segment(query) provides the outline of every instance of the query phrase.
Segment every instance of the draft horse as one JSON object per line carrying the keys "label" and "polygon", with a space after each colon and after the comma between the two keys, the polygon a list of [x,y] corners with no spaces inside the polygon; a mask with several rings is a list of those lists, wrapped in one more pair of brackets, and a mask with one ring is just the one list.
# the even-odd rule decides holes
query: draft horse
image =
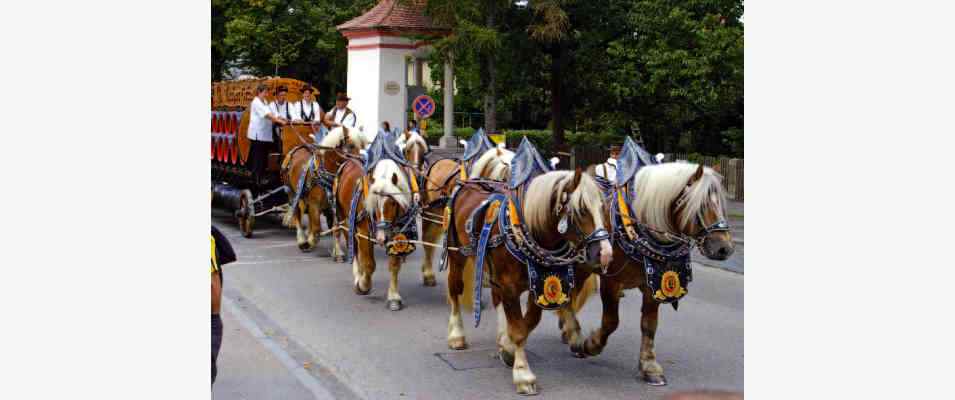
{"label": "draft horse", "polygon": [[[449,245],[460,246],[458,251],[448,251],[448,299],[450,306],[448,344],[451,349],[463,349],[467,347],[460,311],[462,303],[466,307],[479,298],[485,271],[498,319],[497,341],[500,358],[512,368],[513,381],[519,394],[537,394],[536,377],[530,369],[524,348],[529,335],[539,322],[542,314],[541,304],[564,306],[573,299],[580,286],[575,286],[568,297],[563,291],[561,278],[549,275],[540,287],[536,278],[541,269],[533,270],[513,254],[512,244],[530,259],[544,263],[556,258],[572,268],[575,263],[609,265],[612,250],[603,223],[603,197],[596,182],[578,171],[553,171],[536,176],[527,183],[520,205],[512,201],[517,194],[504,183],[485,180],[464,181],[451,201],[452,217],[448,231]],[[526,313],[522,313],[520,295],[530,289]],[[475,316],[479,322],[480,304],[474,304]],[[519,222],[518,209],[523,216],[523,222]],[[476,230],[482,231],[478,238],[473,234]]]}
{"label": "draft horse", "polygon": [[[465,151],[461,160],[447,159],[439,160],[428,168],[424,184],[425,188],[422,198],[421,224],[422,228],[422,240],[429,243],[437,243],[446,230],[446,216],[445,207],[454,189],[463,177],[476,178],[483,178],[502,181],[508,179],[511,162],[515,153],[501,147],[495,147],[482,130],[478,130],[467,142],[462,141]],[[435,249],[425,245],[421,270],[425,277],[425,286],[434,286],[433,260]],[[410,155],[406,146],[405,154],[412,163],[414,155]]]}
{"label": "draft horse", "polygon": [[[296,228],[298,248],[304,252],[312,250],[317,246],[321,232],[320,214],[325,216],[327,225],[331,227],[334,223],[333,210],[331,206],[331,194],[335,176],[346,158],[350,156],[356,157],[361,146],[362,136],[355,136],[355,141],[350,140],[349,131],[346,127],[337,127],[318,138],[318,145],[304,144],[293,148],[285,157],[282,164],[282,177],[289,191],[289,207],[283,219],[283,225]],[[307,229],[303,227],[303,219],[307,214],[309,223]]]}
{"label": "draft horse", "polygon": [[[411,228],[416,230],[416,193],[413,173],[391,158],[381,158],[372,164],[364,166],[355,160],[350,160],[342,166],[335,186],[336,210],[340,218],[338,225],[348,231],[349,242],[347,246],[353,267],[354,289],[357,295],[367,295],[371,290],[371,277],[376,267],[373,249],[375,243],[384,246],[389,257],[389,269],[391,277],[387,295],[387,307],[394,312],[402,309],[403,303],[398,287],[398,275],[404,258],[414,250],[414,246],[406,241]],[[392,134],[379,132],[376,141],[392,141],[389,146],[394,146]]]}
{"label": "draft horse", "polygon": [[[696,244],[705,257],[716,260],[725,260],[735,251],[731,234],[725,222],[725,196],[720,176],[710,168],[688,163],[666,163],[642,166],[631,182],[624,182],[610,193],[612,205],[604,214],[604,220],[611,223],[614,242],[612,264],[604,271],[597,271],[603,310],[600,327],[587,337],[581,336],[576,314],[592,291],[581,292],[583,300],[559,312],[562,337],[577,357],[598,356],[619,324],[619,299],[624,289],[638,288],[642,294],[641,325],[642,336],[638,364],[639,376],[650,385],[661,386],[667,383],[662,366],[658,363],[654,347],[659,305],[668,303],[677,309],[679,299],[687,293],[687,283],[693,279],[689,261],[689,249]],[[577,268],[577,276],[586,280],[594,271],[586,268]],[[624,191],[634,194],[628,204]]]}

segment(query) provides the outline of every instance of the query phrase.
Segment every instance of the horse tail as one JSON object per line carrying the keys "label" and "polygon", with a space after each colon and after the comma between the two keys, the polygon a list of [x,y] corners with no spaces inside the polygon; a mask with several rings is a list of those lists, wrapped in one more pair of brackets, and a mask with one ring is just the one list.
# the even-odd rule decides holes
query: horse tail
{"label": "horse tail", "polygon": [[571,305],[574,313],[578,313],[586,303],[587,301],[596,291],[599,276],[595,274],[591,274],[580,287],[580,288],[576,296],[572,299],[572,303]]}
{"label": "horse tail", "polygon": [[475,259],[469,256],[465,261],[462,273],[463,285],[463,291],[459,299],[459,304],[468,312],[473,311],[473,306],[475,282]]}

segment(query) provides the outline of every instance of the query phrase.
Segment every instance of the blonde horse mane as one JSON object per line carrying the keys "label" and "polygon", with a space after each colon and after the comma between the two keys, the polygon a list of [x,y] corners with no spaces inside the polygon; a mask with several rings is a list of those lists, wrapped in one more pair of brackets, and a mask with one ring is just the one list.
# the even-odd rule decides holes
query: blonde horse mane
{"label": "blonde horse mane", "polygon": [[[722,177],[710,168],[704,167],[704,175],[688,189],[686,185],[699,168],[697,164],[675,162],[646,166],[640,169],[635,178],[635,201],[631,206],[634,211],[637,219],[655,229],[665,231],[672,234],[678,234],[690,224],[692,218],[708,210],[711,203],[715,203],[716,208],[715,212],[722,218],[725,214],[725,193],[721,183]],[[669,215],[671,206],[683,192],[687,188],[685,206],[677,219],[678,226],[672,226]]]}
{"label": "blonde horse mane", "polygon": [[[527,189],[524,200],[523,211],[525,222],[531,231],[531,235],[540,236],[550,220],[556,217],[553,199],[555,193],[562,195],[567,184],[571,183],[574,177],[574,171],[553,171],[534,178]],[[571,193],[568,205],[573,219],[579,219],[585,209],[593,219],[596,227],[604,227],[602,207],[603,203],[603,194],[592,177],[582,173],[580,181],[576,189]],[[577,222],[571,220],[572,224]]]}
{"label": "blonde horse mane", "polygon": [[[410,206],[412,195],[406,175],[399,165],[392,160],[388,159],[379,160],[373,169],[372,174],[374,181],[369,187],[368,196],[365,200],[365,208],[369,213],[373,211],[383,195],[389,195],[397,201],[402,209],[407,210]],[[396,186],[392,181],[392,176],[396,174],[398,177],[398,182]]]}
{"label": "blonde horse mane", "polygon": [[346,129],[347,129],[349,142],[354,146],[359,149],[366,147],[370,143],[361,130],[354,128],[346,128],[342,126],[337,126],[330,130],[319,144],[320,146],[334,148],[340,146],[345,136]]}
{"label": "blonde horse mane", "polygon": [[[490,179],[503,181],[508,179],[510,175],[510,168],[514,153],[506,149],[493,148],[486,151],[472,166],[469,178],[473,179],[482,177]],[[481,174],[487,169],[487,174]],[[498,150],[502,151],[499,156]]]}
{"label": "blonde horse mane", "polygon": [[419,155],[423,156],[429,151],[429,146],[424,138],[416,131],[412,131],[397,135],[396,144],[405,156],[406,158],[410,158],[407,152],[410,146],[418,146],[420,152]]}

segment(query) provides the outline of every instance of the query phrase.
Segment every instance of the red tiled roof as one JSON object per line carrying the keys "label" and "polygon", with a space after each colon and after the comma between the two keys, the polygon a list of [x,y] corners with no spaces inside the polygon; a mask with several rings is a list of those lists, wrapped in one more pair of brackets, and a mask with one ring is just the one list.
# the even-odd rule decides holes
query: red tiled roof
{"label": "red tiled roof", "polygon": [[444,30],[435,26],[430,18],[423,13],[426,5],[426,0],[414,0],[400,4],[393,0],[382,0],[374,7],[362,15],[337,26],[338,31],[376,30],[395,31],[429,31]]}

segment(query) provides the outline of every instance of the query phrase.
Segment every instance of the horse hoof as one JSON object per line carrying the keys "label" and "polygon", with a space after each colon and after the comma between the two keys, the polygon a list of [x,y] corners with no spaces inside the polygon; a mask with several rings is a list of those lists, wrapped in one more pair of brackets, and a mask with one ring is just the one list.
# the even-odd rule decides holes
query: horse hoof
{"label": "horse hoof", "polygon": [[580,352],[572,352],[572,354],[575,358],[582,359],[587,358],[588,356],[587,354]]}
{"label": "horse hoof", "polygon": [[521,383],[517,385],[517,394],[525,396],[533,396],[538,394],[538,389],[537,391],[536,383]]}
{"label": "horse hoof", "polygon": [[626,297],[625,293],[624,291],[620,291],[620,293],[619,298],[623,298]]}
{"label": "horse hoof", "polygon": [[361,290],[358,284],[356,282],[354,289],[355,293],[359,295],[368,295],[370,291],[370,289],[366,290]]}
{"label": "horse hoof", "polygon": [[343,256],[333,256],[334,262],[340,263],[344,263],[345,261]]}
{"label": "horse hoof", "polygon": [[432,287],[436,286],[436,280],[433,276],[431,277],[425,277],[423,280],[423,285],[427,287]]}
{"label": "horse hoof", "polygon": [[514,364],[515,359],[513,354],[509,353],[503,349],[499,349],[499,357],[501,360],[507,367],[512,368]]}
{"label": "horse hoof", "polygon": [[668,385],[665,376],[661,375],[654,375],[643,373],[643,381],[649,385],[654,386],[663,386]]}
{"label": "horse hoof", "polygon": [[298,248],[303,252],[308,252],[312,249],[311,248],[307,243],[300,243],[299,245],[298,243]]}
{"label": "horse hoof", "polygon": [[561,334],[561,342],[566,345],[570,343],[568,336],[569,335],[563,332]]}
{"label": "horse hoof", "polygon": [[401,300],[388,300],[387,305],[388,309],[392,311],[398,311],[402,309],[402,304]]}
{"label": "horse hoof", "polygon": [[463,350],[468,348],[466,341],[464,336],[460,337],[450,338],[448,341],[449,348],[453,350]]}

